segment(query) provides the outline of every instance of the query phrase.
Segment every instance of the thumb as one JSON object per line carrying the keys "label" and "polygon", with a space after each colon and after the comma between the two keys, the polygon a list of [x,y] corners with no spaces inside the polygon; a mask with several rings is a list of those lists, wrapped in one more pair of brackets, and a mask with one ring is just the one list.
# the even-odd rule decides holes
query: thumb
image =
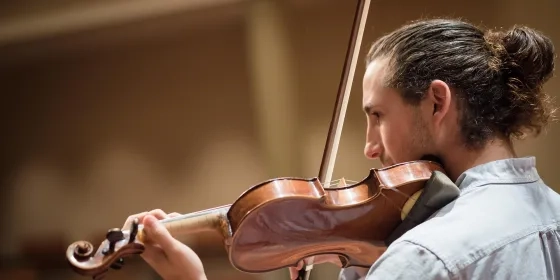
{"label": "thumb", "polygon": [[144,231],[149,241],[153,243],[157,244],[165,251],[171,250],[175,249],[176,244],[174,238],[167,229],[161,222],[151,215],[148,215],[144,217],[143,223],[144,227]]}
{"label": "thumb", "polygon": [[296,267],[289,267],[290,277],[291,280],[297,279],[299,275],[299,271],[303,268],[304,264],[303,260],[299,261]]}
{"label": "thumb", "polygon": [[299,270],[296,268],[290,267],[289,269],[290,275],[290,279],[292,280],[297,279]]}

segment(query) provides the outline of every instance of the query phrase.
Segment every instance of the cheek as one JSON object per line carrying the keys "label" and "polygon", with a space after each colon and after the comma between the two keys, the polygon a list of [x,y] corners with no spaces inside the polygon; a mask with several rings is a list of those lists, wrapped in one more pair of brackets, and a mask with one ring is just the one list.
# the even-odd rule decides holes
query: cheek
{"label": "cheek", "polygon": [[396,148],[400,145],[400,132],[390,125],[382,125],[380,128],[380,137],[386,154],[392,154]]}
{"label": "cheek", "polygon": [[406,154],[408,154],[411,147],[411,130],[405,124],[401,123],[397,123],[393,124],[388,123],[381,126],[380,129],[381,140],[383,144],[385,156],[390,158],[394,161],[399,161],[406,157]]}
{"label": "cheek", "polygon": [[406,127],[406,123],[398,122],[388,122],[382,123],[380,129],[382,137],[385,143],[389,145],[393,145],[402,142],[402,139],[407,136],[406,131],[410,130]]}

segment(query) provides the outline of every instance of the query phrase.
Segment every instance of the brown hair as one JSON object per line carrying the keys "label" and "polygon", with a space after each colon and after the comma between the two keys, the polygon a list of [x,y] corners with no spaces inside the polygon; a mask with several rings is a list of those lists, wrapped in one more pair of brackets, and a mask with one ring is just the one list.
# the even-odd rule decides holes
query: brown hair
{"label": "brown hair", "polygon": [[549,96],[542,91],[542,86],[552,75],[554,68],[555,51],[552,41],[542,34],[528,27],[516,26],[506,32],[489,30],[485,32],[472,24],[460,20],[444,19],[432,19],[419,21],[408,24],[374,42],[367,56],[367,64],[378,58],[388,58],[390,72],[387,76],[386,85],[400,91],[405,101],[413,105],[417,104],[425,97],[425,93],[432,81],[436,79],[442,80],[455,90],[459,101],[458,106],[462,110],[460,118],[461,131],[468,146],[474,148],[482,146],[493,136],[501,136],[511,139],[524,137],[528,131],[532,131],[538,136],[554,113]]}

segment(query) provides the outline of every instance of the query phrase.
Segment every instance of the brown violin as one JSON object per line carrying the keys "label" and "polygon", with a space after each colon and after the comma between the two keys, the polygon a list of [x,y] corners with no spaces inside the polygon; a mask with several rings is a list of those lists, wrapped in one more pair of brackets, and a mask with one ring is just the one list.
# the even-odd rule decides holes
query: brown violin
{"label": "brown violin", "polygon": [[[345,63],[318,177],[310,179],[294,178],[279,178],[266,181],[252,187],[239,196],[232,204],[183,215],[162,221],[173,236],[178,237],[208,231],[220,234],[231,263],[236,269],[250,273],[260,273],[295,266],[303,260],[306,264],[300,272],[300,279],[307,279],[313,264],[313,257],[322,254],[338,254],[344,267],[352,266],[369,267],[384,251],[387,245],[386,240],[403,221],[421,193],[426,183],[436,171],[443,172],[442,166],[434,162],[422,160],[403,163],[380,169],[371,169],[364,179],[353,184],[330,188],[326,182],[330,182],[355,68],[370,1],[359,0],[358,3]],[[66,256],[72,268],[78,273],[100,279],[111,267],[120,266],[124,257],[143,253],[145,243],[151,239],[142,229],[137,219],[129,229],[111,229],[96,251],[91,243],[84,241],[75,242],[68,247]]]}
{"label": "brown violin", "polygon": [[[206,231],[218,232],[221,236],[231,264],[237,269],[249,273],[266,272],[296,265],[301,259],[322,254],[338,254],[344,267],[351,266],[369,267],[386,249],[385,240],[402,220],[427,181],[435,171],[442,171],[440,165],[429,161],[415,161],[378,169],[371,169],[369,175],[361,181],[351,185],[333,188],[324,188],[318,179],[281,178],[270,180],[254,186],[245,192],[232,204],[176,217],[161,221],[174,237],[178,237]],[[94,253],[92,243],[78,241],[69,246],[66,254],[73,268],[82,275],[90,275],[97,279],[125,256],[143,253],[143,243],[150,240],[136,219],[130,229],[115,229],[108,231],[106,239]]]}

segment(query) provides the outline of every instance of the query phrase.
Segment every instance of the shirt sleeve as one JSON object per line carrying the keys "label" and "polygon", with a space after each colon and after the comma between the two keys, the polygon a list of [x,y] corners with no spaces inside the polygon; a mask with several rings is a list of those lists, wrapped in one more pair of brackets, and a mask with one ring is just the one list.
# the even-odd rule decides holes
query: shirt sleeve
{"label": "shirt sleeve", "polygon": [[424,280],[444,280],[452,279],[449,272],[442,261],[429,250],[419,245],[406,241],[399,241],[392,244],[387,250],[373,265],[370,269],[365,278],[367,280],[381,279],[386,280],[399,280],[403,279]]}
{"label": "shirt sleeve", "polygon": [[349,267],[347,268],[341,269],[340,274],[339,272],[338,280],[364,280],[365,278],[365,274],[367,273],[363,273],[358,271],[353,267]]}

